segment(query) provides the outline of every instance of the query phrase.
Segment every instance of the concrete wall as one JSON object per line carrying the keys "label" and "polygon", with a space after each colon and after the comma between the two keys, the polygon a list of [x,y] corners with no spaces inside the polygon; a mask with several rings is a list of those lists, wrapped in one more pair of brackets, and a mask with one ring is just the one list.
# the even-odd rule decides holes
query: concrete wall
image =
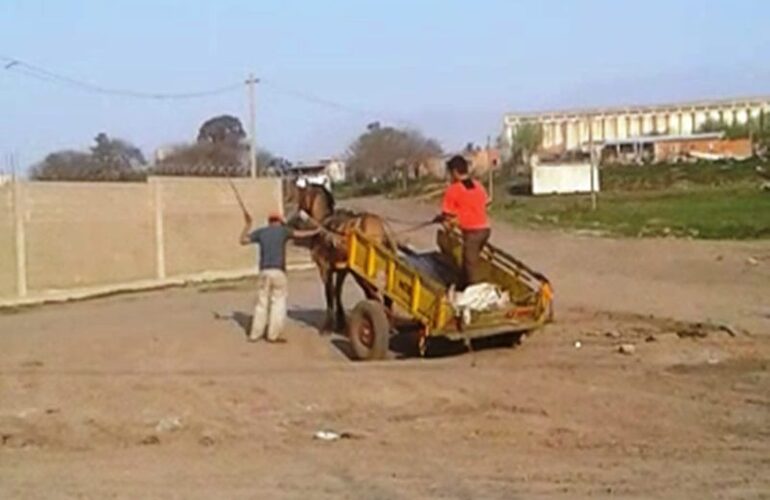
{"label": "concrete wall", "polygon": [[148,185],[143,183],[40,183],[27,183],[23,186],[27,284],[29,292],[88,286],[150,278],[155,274],[153,213]]}
{"label": "concrete wall", "polygon": [[[173,179],[156,178],[151,181],[160,192],[163,213],[164,249],[167,275],[189,274],[209,269],[225,270],[240,269],[255,265],[254,248],[238,246],[237,241],[243,222],[235,196],[226,179],[199,179],[195,178]],[[281,179],[271,178],[253,181],[241,179],[233,181],[254,219],[255,224],[260,225],[266,223],[268,211],[282,209]]]}
{"label": "concrete wall", "polygon": [[16,246],[15,229],[15,216],[13,198],[13,184],[0,184],[0,297],[5,297],[17,294]]}
{"label": "concrete wall", "polygon": [[[551,194],[572,193],[591,192],[591,164],[566,164],[564,165],[539,165],[532,168],[532,190],[533,194]],[[594,185],[595,191],[599,192],[599,174],[598,169],[594,169],[595,174]]]}
{"label": "concrete wall", "polygon": [[[178,277],[213,271],[249,270],[255,266],[254,248],[240,246],[237,240],[243,221],[238,203],[226,179],[153,178],[146,183],[107,183],[25,182],[0,186],[0,298],[34,296],[55,291]],[[265,222],[268,212],[283,209],[280,179],[233,180],[258,225]]]}

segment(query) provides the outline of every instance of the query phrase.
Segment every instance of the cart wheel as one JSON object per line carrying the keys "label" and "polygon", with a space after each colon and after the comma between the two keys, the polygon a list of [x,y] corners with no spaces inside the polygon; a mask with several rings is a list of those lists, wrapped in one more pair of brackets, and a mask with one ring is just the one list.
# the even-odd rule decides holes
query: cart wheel
{"label": "cart wheel", "polygon": [[384,359],[388,353],[390,332],[390,324],[384,307],[380,302],[373,300],[365,300],[358,303],[351,313],[348,322],[348,334],[355,356],[360,360],[373,360]]}

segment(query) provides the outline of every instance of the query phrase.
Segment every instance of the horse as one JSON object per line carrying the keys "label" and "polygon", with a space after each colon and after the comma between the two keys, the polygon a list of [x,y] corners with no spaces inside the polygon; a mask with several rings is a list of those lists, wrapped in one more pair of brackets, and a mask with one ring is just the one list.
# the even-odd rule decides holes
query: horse
{"label": "horse", "polygon": [[[344,282],[348,274],[347,263],[348,256],[347,237],[353,230],[358,230],[370,240],[394,251],[396,250],[396,243],[384,219],[376,214],[368,213],[358,213],[344,209],[336,209],[336,203],[332,194],[322,186],[310,184],[305,187],[297,187],[292,197],[297,201],[298,213],[303,213],[323,228],[322,232],[308,241],[311,257],[317,268],[324,286],[324,292],[326,303],[326,314],[322,332],[343,331],[346,323],[345,312],[341,296]],[[357,283],[363,291],[367,299],[383,300],[389,310],[393,303],[388,299],[380,296],[376,288],[357,276],[353,275]],[[302,217],[294,217],[294,224],[301,224]]]}

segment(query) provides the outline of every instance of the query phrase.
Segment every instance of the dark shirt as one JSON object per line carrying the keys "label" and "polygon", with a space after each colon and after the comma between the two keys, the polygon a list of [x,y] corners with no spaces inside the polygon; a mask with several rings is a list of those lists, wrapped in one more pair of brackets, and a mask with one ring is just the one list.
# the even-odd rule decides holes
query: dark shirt
{"label": "dark shirt", "polygon": [[259,264],[260,270],[273,269],[285,270],[285,261],[286,243],[291,234],[290,230],[282,225],[273,225],[260,228],[252,232],[249,236],[250,241],[259,245]]}

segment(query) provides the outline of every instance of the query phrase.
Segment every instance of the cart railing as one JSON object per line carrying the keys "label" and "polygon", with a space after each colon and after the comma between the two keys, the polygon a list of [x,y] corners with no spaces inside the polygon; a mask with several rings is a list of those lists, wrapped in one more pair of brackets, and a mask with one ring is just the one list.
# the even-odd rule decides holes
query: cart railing
{"label": "cart railing", "polygon": [[348,236],[348,268],[353,272],[374,286],[384,295],[428,328],[433,328],[444,323],[451,317],[452,311],[445,297],[445,288],[439,283],[424,275],[397,255],[393,251],[378,244],[367,238],[356,229]]}

